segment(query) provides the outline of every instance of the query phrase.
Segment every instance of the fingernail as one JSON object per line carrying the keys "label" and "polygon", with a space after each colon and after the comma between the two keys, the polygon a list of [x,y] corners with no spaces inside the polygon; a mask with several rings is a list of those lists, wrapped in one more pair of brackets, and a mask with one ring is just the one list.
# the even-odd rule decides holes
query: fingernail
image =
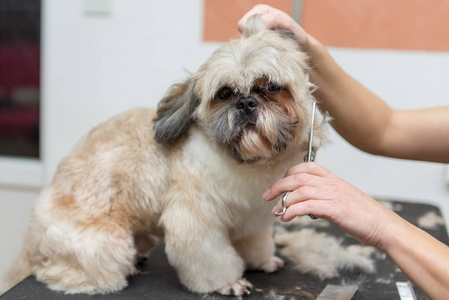
{"label": "fingernail", "polygon": [[270,193],[270,189],[266,191],[265,191],[262,196],[266,201],[268,197],[268,196]]}

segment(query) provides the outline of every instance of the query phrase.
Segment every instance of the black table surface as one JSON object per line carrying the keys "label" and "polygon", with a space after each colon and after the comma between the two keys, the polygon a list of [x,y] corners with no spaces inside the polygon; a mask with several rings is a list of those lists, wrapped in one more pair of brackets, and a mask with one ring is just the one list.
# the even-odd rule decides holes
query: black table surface
{"label": "black table surface", "polygon": [[[316,299],[323,289],[329,284],[339,285],[346,284],[357,284],[359,288],[352,299],[400,299],[395,283],[409,280],[388,256],[384,255],[382,259],[375,259],[377,271],[373,274],[364,274],[353,271],[340,271],[340,276],[335,278],[321,280],[311,275],[298,273],[294,268],[293,263],[287,262],[286,266],[274,273],[268,274],[263,272],[249,271],[243,276],[254,285],[253,293],[243,298],[248,299]],[[170,266],[164,251],[164,245],[162,240],[152,251],[149,259],[139,266],[141,273],[128,279],[129,285],[123,290],[117,293],[104,295],[68,295],[50,290],[43,284],[35,280],[33,276],[27,278],[0,297],[1,300],[17,299],[68,299],[72,300],[87,299],[207,299],[232,299],[232,298],[215,294],[207,295],[200,295],[189,292],[180,283],[175,270]],[[416,225],[419,217],[429,212],[433,212],[437,215],[442,216],[439,208],[433,205],[395,201],[390,201],[391,207],[403,218]],[[335,225],[324,227],[315,227],[317,231],[344,238],[343,245],[358,244],[356,240],[349,236]],[[423,228],[427,232],[442,242],[449,245],[448,235],[444,224],[431,229]],[[417,299],[428,299],[414,284],[413,286]],[[290,225],[288,230],[297,230],[299,225]]]}

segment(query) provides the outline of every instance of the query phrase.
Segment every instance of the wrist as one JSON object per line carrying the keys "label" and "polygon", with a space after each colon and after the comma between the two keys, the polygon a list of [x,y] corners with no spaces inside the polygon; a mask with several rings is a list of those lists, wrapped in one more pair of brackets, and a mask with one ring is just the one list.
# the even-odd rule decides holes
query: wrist
{"label": "wrist", "polygon": [[313,67],[317,65],[321,66],[323,65],[322,61],[326,59],[332,59],[326,48],[320,41],[316,39],[312,36],[308,34],[307,33],[305,40],[300,44],[300,48],[305,52],[308,54],[310,61],[311,66]]}
{"label": "wrist", "polygon": [[401,249],[405,246],[403,242],[409,240],[409,236],[413,236],[414,226],[391,211],[395,216],[394,220],[389,221],[388,230],[383,231],[383,237],[379,241],[378,247],[385,252],[391,256],[397,251],[402,251]]}
{"label": "wrist", "polygon": [[307,53],[309,57],[310,73],[312,83],[323,87],[327,85],[332,84],[334,80],[339,79],[344,72],[338,65],[332,57],[325,46],[311,35],[307,35],[307,40],[301,47],[302,50]]}

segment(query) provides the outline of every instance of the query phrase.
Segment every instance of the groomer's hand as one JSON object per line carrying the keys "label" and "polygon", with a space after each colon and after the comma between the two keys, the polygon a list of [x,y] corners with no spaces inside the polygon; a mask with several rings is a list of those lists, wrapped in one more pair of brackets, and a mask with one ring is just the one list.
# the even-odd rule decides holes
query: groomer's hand
{"label": "groomer's hand", "polygon": [[291,16],[286,13],[282,11],[267,5],[260,4],[255,6],[242,17],[239,21],[237,26],[240,32],[243,32],[247,21],[249,17],[255,14],[259,14],[268,29],[283,29],[291,31],[296,37],[297,41],[301,48],[307,48],[308,42],[311,37],[305,32],[303,28],[296,23]]}
{"label": "groomer's hand", "polygon": [[[302,163],[291,168],[284,177],[273,184],[269,190],[265,192],[263,196],[265,200],[270,201],[286,192],[291,191],[288,195],[286,202],[288,209],[280,218],[284,222],[290,221],[297,216],[302,216],[311,214],[318,218],[327,219],[335,223],[345,231],[364,244],[376,246],[381,248],[388,237],[388,227],[396,224],[401,226],[404,220],[387,208],[355,187],[338,177],[316,163]],[[272,212],[280,212],[282,207],[280,200]]]}

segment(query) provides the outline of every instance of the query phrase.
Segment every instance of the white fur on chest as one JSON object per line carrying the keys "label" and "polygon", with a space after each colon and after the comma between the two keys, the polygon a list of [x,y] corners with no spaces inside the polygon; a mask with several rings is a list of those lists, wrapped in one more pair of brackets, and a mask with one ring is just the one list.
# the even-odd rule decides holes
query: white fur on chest
{"label": "white fur on chest", "polygon": [[204,193],[203,206],[206,210],[212,210],[219,214],[223,226],[227,226],[234,238],[251,234],[270,224],[274,221],[271,211],[274,203],[268,203],[262,199],[262,195],[275,181],[283,176],[288,168],[293,165],[289,162],[282,162],[276,165],[267,166],[238,163],[210,145],[205,136],[200,131],[192,130],[190,139],[185,149],[185,159],[191,164],[188,168],[193,169],[202,183],[202,192]]}

